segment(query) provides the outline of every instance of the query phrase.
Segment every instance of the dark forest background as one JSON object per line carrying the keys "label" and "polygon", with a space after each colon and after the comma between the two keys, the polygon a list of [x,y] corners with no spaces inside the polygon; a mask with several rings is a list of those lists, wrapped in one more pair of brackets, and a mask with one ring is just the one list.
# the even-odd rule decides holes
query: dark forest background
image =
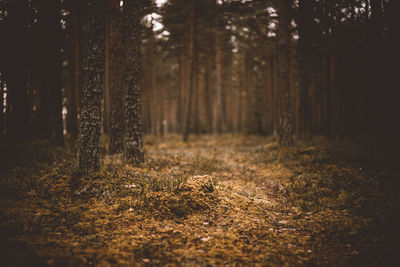
{"label": "dark forest background", "polygon": [[[399,2],[394,0],[351,0],[331,1],[323,0],[277,1],[255,0],[251,1],[215,0],[194,1],[171,0],[160,7],[151,1],[141,1],[141,72],[143,123],[144,132],[160,135],[167,133],[196,134],[236,132],[262,134],[278,134],[281,123],[289,125],[288,132],[299,138],[314,134],[366,136],[375,138],[398,135],[399,93],[396,56],[398,48]],[[63,144],[63,132],[73,137],[77,136],[81,101],[83,26],[87,17],[84,1],[70,0],[1,0],[0,5],[0,135],[20,139],[45,138],[59,144]],[[124,29],[119,16],[123,9],[123,1],[108,0],[107,14],[103,14],[106,21],[102,111],[102,131],[116,141],[123,131],[123,113],[121,101],[126,90],[121,82],[124,75],[120,61],[124,54],[121,45]]]}

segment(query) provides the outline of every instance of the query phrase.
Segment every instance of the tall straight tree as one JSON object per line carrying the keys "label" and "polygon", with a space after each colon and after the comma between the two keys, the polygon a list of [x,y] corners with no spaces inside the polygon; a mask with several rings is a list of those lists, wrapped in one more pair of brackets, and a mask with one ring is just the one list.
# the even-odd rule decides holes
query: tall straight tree
{"label": "tall straight tree", "polygon": [[299,91],[298,120],[297,134],[304,137],[308,135],[310,131],[310,127],[311,119],[309,102],[309,93],[311,82],[310,72],[312,59],[312,35],[313,19],[312,0],[300,0],[299,3],[298,17],[297,19],[299,36],[298,47],[298,58],[300,67],[299,70],[299,79],[300,77]]}
{"label": "tall straight tree", "polygon": [[223,65],[222,42],[223,29],[222,20],[218,0],[216,2],[216,23],[215,21],[216,29],[215,45],[216,49],[215,59],[216,69],[216,99],[214,107],[214,112],[213,129],[214,133],[222,133],[225,129],[225,123],[223,113],[222,90],[222,63]]}
{"label": "tall straight tree", "polygon": [[59,1],[47,0],[41,0],[39,8],[39,21],[42,38],[41,48],[42,56],[42,78],[40,91],[41,99],[40,108],[41,112],[42,128],[41,130],[42,136],[47,138],[52,142],[61,146],[64,142],[63,136],[62,113],[62,97],[61,46],[62,38],[61,34],[60,15],[61,9]]}
{"label": "tall straight tree", "polygon": [[123,147],[124,119],[123,112],[123,73],[121,69],[123,63],[122,30],[122,11],[120,7],[120,0],[109,0],[109,32],[110,78],[110,92],[111,108],[110,131],[110,153],[122,153]]}
{"label": "tall straight tree", "polygon": [[102,110],[103,78],[105,51],[105,38],[106,10],[107,4],[106,0],[87,0],[86,11],[86,21],[83,30],[83,82],[81,108],[80,131],[78,142],[77,165],[77,171],[80,173],[86,173],[99,170],[100,165],[99,160],[99,142],[102,117]]}
{"label": "tall straight tree", "polygon": [[188,140],[190,128],[190,122],[192,107],[192,97],[194,86],[195,81],[194,76],[195,62],[194,58],[195,42],[195,30],[196,22],[194,0],[191,0],[190,20],[191,22],[190,26],[189,39],[189,58],[188,56],[189,62],[188,61],[189,69],[189,83],[185,105],[183,137],[184,142],[187,142]]}
{"label": "tall straight tree", "polygon": [[5,59],[6,64],[5,75],[7,78],[7,100],[6,131],[8,136],[20,138],[27,138],[29,131],[29,116],[27,92],[27,75],[28,71],[27,56],[27,29],[25,21],[26,21],[28,10],[26,3],[23,1],[10,1],[5,28],[5,34],[1,34],[8,37],[3,40],[6,44],[7,53]]}
{"label": "tall straight tree", "polygon": [[280,0],[278,3],[278,44],[279,84],[279,94],[280,116],[278,133],[279,135],[279,144],[282,146],[294,145],[293,134],[293,126],[291,110],[290,89],[289,69],[290,59],[290,47],[291,39],[289,27],[290,27],[290,16],[291,0]]}
{"label": "tall straight tree", "polygon": [[124,85],[127,89],[127,94],[125,98],[125,123],[124,146],[124,160],[129,163],[137,164],[144,161],[144,156],[142,136],[143,135],[142,122],[141,87],[141,54],[140,50],[141,46],[140,22],[141,6],[140,1],[134,0],[124,0],[123,10],[124,28],[125,35],[123,39],[124,45],[124,68],[125,73],[124,78]]}

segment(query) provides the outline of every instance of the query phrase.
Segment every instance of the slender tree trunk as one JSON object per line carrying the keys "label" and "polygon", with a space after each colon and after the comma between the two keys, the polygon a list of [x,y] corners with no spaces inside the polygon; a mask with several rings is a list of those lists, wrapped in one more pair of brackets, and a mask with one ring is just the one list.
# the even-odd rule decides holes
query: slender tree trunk
{"label": "slender tree trunk", "polygon": [[109,134],[110,132],[111,102],[110,97],[111,97],[110,92],[110,24],[108,20],[106,23],[105,44],[105,62],[104,69],[105,67],[104,76],[104,84],[103,111],[103,131],[105,134]]}
{"label": "slender tree trunk", "polygon": [[200,134],[200,100],[201,96],[200,95],[199,78],[199,74],[198,57],[198,53],[195,53],[194,56],[194,70],[193,68],[194,74],[193,73],[194,79],[194,92],[195,90],[194,99],[195,101],[194,106],[195,110],[194,111],[194,131],[196,135]]}
{"label": "slender tree trunk", "polygon": [[177,106],[178,104],[177,113],[177,122],[179,126],[179,132],[183,133],[184,131],[184,116],[186,105],[185,107],[186,91],[186,83],[187,85],[186,79],[187,75],[186,74],[186,63],[185,65],[186,60],[185,51],[187,46],[183,45],[180,50],[179,61],[179,79],[180,87],[178,93],[178,101]]}
{"label": "slender tree trunk", "polygon": [[77,165],[77,172],[82,174],[94,171],[98,171],[100,167],[100,163],[99,159],[100,149],[99,143],[102,118],[102,99],[104,82],[103,82],[105,47],[106,2],[106,0],[87,0],[87,20],[84,27],[83,38],[83,81],[80,124],[80,132],[78,142]]}
{"label": "slender tree trunk", "polygon": [[211,79],[211,66],[212,64],[211,57],[207,57],[207,61],[204,76],[205,93],[206,115],[207,120],[206,121],[207,129],[207,133],[210,134],[212,133],[213,118],[212,113],[213,103],[212,105],[212,100]]}
{"label": "slender tree trunk", "polygon": [[109,38],[110,68],[110,106],[111,111],[110,126],[110,143],[109,152],[112,154],[123,152],[124,115],[123,104],[124,91],[123,93],[123,74],[122,70],[123,62],[122,31],[122,23],[121,19],[122,13],[120,6],[119,0],[109,0],[109,14],[110,16],[109,20],[110,34]]}
{"label": "slender tree trunk", "polygon": [[4,112],[3,114],[4,106],[4,79],[5,81],[4,73],[0,73],[0,140],[2,136],[3,138],[5,126],[4,121],[5,123],[4,116]]}
{"label": "slender tree trunk", "polygon": [[140,49],[141,45],[140,22],[141,7],[139,1],[131,0],[126,0],[124,3],[124,31],[126,35],[124,38],[124,47],[125,75],[124,84],[127,88],[127,95],[125,98],[125,124],[124,147],[124,159],[126,162],[136,164],[144,162],[144,156],[142,136],[143,134],[142,124],[141,85],[141,53]]}
{"label": "slender tree trunk", "polygon": [[299,103],[297,112],[298,118],[298,137],[305,137],[309,135],[311,126],[310,125],[311,119],[309,102],[310,104],[309,94],[311,82],[310,76],[312,56],[311,45],[313,21],[312,14],[312,0],[300,0],[299,5],[298,27],[299,31],[298,52],[300,84],[299,85]]}
{"label": "slender tree trunk", "polygon": [[[223,113],[222,92],[222,59],[223,61],[222,54],[222,30],[223,30],[220,19],[217,17],[219,16],[217,13],[216,24],[216,63],[216,99],[214,107],[213,133],[221,134],[225,129],[225,123],[223,119]],[[216,3],[218,10],[218,0]]]}
{"label": "slender tree trunk", "polygon": [[60,15],[61,9],[59,1],[47,0],[43,0],[41,8],[44,15],[40,18],[43,20],[44,29],[47,34],[47,37],[45,47],[47,51],[43,51],[47,54],[45,56],[46,68],[45,83],[45,89],[48,95],[49,124],[47,130],[49,133],[49,139],[54,143],[62,146],[64,142],[63,135],[62,108],[62,93],[61,46],[61,42],[62,38],[61,34]]}
{"label": "slender tree trunk", "polygon": [[153,112],[152,121],[151,120],[152,128],[152,133],[156,135],[160,135],[160,118],[161,116],[160,111],[160,107],[159,105],[161,100],[160,97],[158,88],[156,82],[156,70],[154,52],[155,54],[155,39],[152,31],[149,37],[147,53],[148,60],[148,64],[150,79],[150,86],[152,94],[151,101],[151,107],[150,107]]}
{"label": "slender tree trunk", "polygon": [[194,61],[195,37],[195,30],[196,20],[195,13],[194,0],[192,0],[191,5],[191,23],[189,37],[189,74],[189,85],[186,98],[186,105],[185,109],[184,122],[183,141],[187,143],[188,139],[190,130],[190,124],[192,104],[192,97],[195,79],[194,80],[195,59]]}
{"label": "slender tree trunk", "polygon": [[243,71],[243,67],[242,58],[240,54],[239,53],[238,59],[237,72],[239,84],[238,87],[237,101],[238,109],[238,131],[243,131],[243,114],[242,114],[244,109],[243,104],[243,98],[244,84]]}
{"label": "slender tree trunk", "polygon": [[78,10],[76,0],[69,0],[69,7],[71,11],[71,25],[70,50],[71,48],[69,61],[71,86],[67,96],[67,130],[73,139],[77,138],[78,130],[78,123],[77,119],[79,98],[79,69],[80,65],[79,52],[79,35]]}
{"label": "slender tree trunk", "polygon": [[25,23],[27,15],[27,7],[23,1],[14,1],[10,3],[8,14],[8,29],[6,41],[8,45],[7,62],[8,66],[6,74],[7,78],[7,135],[16,138],[26,138],[29,131],[29,118],[27,92],[27,52],[26,41],[27,29]]}
{"label": "slender tree trunk", "polygon": [[279,16],[278,20],[279,24],[278,29],[278,37],[279,79],[280,118],[279,127],[279,144],[282,146],[289,146],[294,144],[293,135],[293,126],[291,110],[289,70],[290,58],[290,42],[291,40],[289,28],[290,24],[290,10],[291,4],[290,0],[280,0],[278,3],[278,12]]}

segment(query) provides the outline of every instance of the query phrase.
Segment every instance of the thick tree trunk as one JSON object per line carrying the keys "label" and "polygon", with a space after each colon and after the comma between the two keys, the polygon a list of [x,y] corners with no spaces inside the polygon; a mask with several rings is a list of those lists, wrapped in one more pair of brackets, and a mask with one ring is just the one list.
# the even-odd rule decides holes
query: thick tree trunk
{"label": "thick tree trunk", "polygon": [[123,86],[123,73],[122,69],[123,65],[122,29],[121,19],[122,13],[119,0],[109,0],[109,28],[109,35],[110,71],[110,104],[111,108],[110,129],[110,142],[109,151],[111,154],[120,153],[123,151],[124,115],[123,102],[124,95]]}
{"label": "thick tree trunk", "polygon": [[293,135],[293,126],[290,102],[291,104],[290,95],[290,82],[289,75],[290,53],[290,46],[291,38],[289,29],[290,23],[290,0],[280,0],[278,3],[278,12],[279,16],[278,20],[279,24],[278,29],[278,39],[279,81],[280,118],[278,131],[279,135],[279,144],[282,146],[289,146],[294,144]]}
{"label": "thick tree trunk", "polygon": [[140,5],[139,1],[131,0],[126,0],[124,3],[124,30],[126,35],[124,38],[124,53],[125,67],[124,86],[127,87],[127,95],[125,99],[125,124],[124,147],[124,160],[128,163],[138,164],[144,162],[144,156],[142,136],[143,134],[142,124],[141,85],[141,55],[140,48],[141,44],[140,23]]}
{"label": "thick tree trunk", "polygon": [[77,165],[77,172],[83,174],[99,170],[100,164],[99,157],[100,149],[99,142],[102,119],[102,103],[104,62],[105,46],[104,42],[105,38],[106,8],[106,0],[87,0],[87,20],[84,27],[83,40],[83,81],[80,126],[80,132],[78,142]]}

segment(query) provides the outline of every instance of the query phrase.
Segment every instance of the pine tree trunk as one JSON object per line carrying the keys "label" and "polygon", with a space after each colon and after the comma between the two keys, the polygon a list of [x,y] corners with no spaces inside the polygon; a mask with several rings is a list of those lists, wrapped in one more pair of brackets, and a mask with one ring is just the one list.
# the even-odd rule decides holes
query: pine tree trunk
{"label": "pine tree trunk", "polygon": [[4,112],[3,114],[4,106],[4,79],[5,81],[4,73],[0,73],[0,139],[3,137],[4,133],[5,126],[4,123],[5,122],[4,117]]}
{"label": "pine tree trunk", "polygon": [[298,133],[299,137],[305,137],[310,134],[311,122],[310,108],[309,103],[310,103],[309,94],[311,82],[310,73],[311,69],[312,53],[311,49],[312,27],[313,23],[312,16],[312,0],[300,0],[299,5],[299,17],[298,22],[299,36],[298,47],[299,73],[300,78],[299,91],[298,120]]}
{"label": "pine tree trunk", "polygon": [[206,121],[207,129],[207,133],[210,134],[212,133],[212,129],[213,121],[212,123],[213,118],[212,113],[212,109],[213,105],[212,104],[212,100],[211,79],[211,71],[212,57],[207,57],[207,61],[205,71],[204,77],[204,81],[205,89],[204,87],[205,93],[206,117],[207,119]]}
{"label": "pine tree trunk", "polygon": [[77,138],[78,132],[78,123],[77,119],[79,99],[79,70],[80,66],[79,51],[80,50],[79,35],[78,10],[76,0],[69,0],[69,6],[71,10],[71,24],[70,53],[69,64],[70,68],[71,84],[70,89],[68,93],[67,100],[67,130],[73,139]]}
{"label": "pine tree trunk", "polygon": [[[223,121],[223,117],[222,82],[222,35],[221,37],[223,28],[221,24],[220,20],[217,16],[216,21],[216,60],[216,99],[214,109],[213,132],[220,134],[225,130],[225,122]],[[218,3],[216,3],[217,7],[218,10]]]}
{"label": "pine tree trunk", "polygon": [[104,81],[103,104],[103,123],[102,125],[103,133],[108,135],[110,132],[110,128],[111,106],[111,102],[110,97],[111,99],[110,90],[110,25],[109,21],[106,22],[105,39],[105,52],[104,75]]}
{"label": "pine tree trunk", "polygon": [[8,51],[6,60],[8,65],[6,70],[7,82],[7,121],[6,123],[7,135],[14,138],[26,138],[29,131],[28,98],[27,100],[27,46],[26,39],[27,29],[25,23],[27,15],[27,7],[23,1],[11,1],[8,12],[8,22],[7,33],[3,35],[7,37],[7,46]]}
{"label": "pine tree trunk", "polygon": [[61,66],[62,62],[61,55],[61,36],[60,15],[61,9],[59,1],[47,0],[42,0],[42,12],[44,12],[42,17],[47,37],[45,48],[47,48],[45,61],[47,71],[44,78],[48,95],[49,124],[47,130],[49,133],[49,140],[54,143],[62,146],[64,142],[63,133],[62,110],[62,74]]}
{"label": "pine tree trunk", "polygon": [[279,137],[279,144],[282,146],[289,146],[294,144],[293,135],[293,126],[291,110],[289,69],[290,59],[290,40],[291,40],[289,28],[290,22],[290,0],[280,0],[278,3],[278,13],[279,15],[278,20],[279,24],[278,29],[278,45],[279,83],[279,94],[280,118],[278,131]]}
{"label": "pine tree trunk", "polygon": [[105,46],[106,0],[87,0],[87,20],[83,29],[83,81],[79,138],[78,141],[77,166],[77,172],[82,174],[100,170],[100,165],[99,157],[100,149],[99,142],[102,119],[102,111],[103,77],[104,68]]}
{"label": "pine tree trunk", "polygon": [[110,64],[110,96],[111,113],[110,124],[110,143],[109,150],[110,154],[121,153],[123,150],[124,116],[123,103],[124,94],[123,89],[123,73],[122,69],[123,63],[122,30],[122,23],[121,19],[122,13],[120,6],[119,0],[109,0],[109,24],[110,30],[109,42]]}
{"label": "pine tree trunk", "polygon": [[184,122],[183,137],[183,141],[187,143],[190,129],[190,124],[192,104],[192,97],[194,86],[194,71],[195,65],[194,67],[195,62],[194,58],[195,40],[195,22],[196,20],[195,15],[194,0],[192,0],[191,5],[191,23],[189,37],[189,74],[189,85],[186,98],[185,109]]}
{"label": "pine tree trunk", "polygon": [[124,68],[125,72],[124,81],[124,85],[127,89],[127,94],[125,100],[125,123],[124,146],[124,160],[128,163],[138,164],[144,162],[144,156],[142,136],[143,134],[141,113],[142,109],[141,102],[141,55],[140,48],[141,44],[140,23],[140,2],[133,0],[124,1],[124,31],[126,35],[124,37],[124,58],[125,64]]}

